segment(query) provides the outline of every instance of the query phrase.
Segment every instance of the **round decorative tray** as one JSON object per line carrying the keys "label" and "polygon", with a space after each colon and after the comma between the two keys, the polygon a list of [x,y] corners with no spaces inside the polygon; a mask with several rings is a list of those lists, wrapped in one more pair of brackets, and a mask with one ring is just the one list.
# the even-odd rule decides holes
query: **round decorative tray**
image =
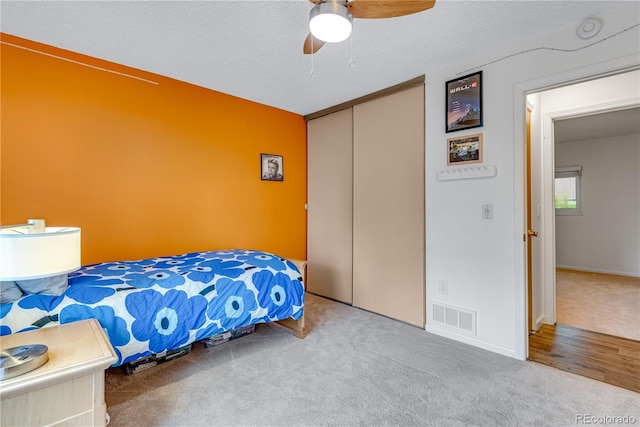
{"label": "round decorative tray", "polygon": [[48,346],[40,344],[30,344],[6,349],[0,351],[0,380],[12,378],[29,372],[41,366],[48,361]]}

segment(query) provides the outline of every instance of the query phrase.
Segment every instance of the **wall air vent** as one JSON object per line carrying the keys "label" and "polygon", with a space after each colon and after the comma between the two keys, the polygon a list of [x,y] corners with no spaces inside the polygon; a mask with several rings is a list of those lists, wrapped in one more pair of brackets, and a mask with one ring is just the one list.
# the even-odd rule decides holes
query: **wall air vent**
{"label": "wall air vent", "polygon": [[432,302],[432,320],[448,328],[455,329],[459,331],[476,335],[476,312],[469,310],[444,304],[437,302]]}

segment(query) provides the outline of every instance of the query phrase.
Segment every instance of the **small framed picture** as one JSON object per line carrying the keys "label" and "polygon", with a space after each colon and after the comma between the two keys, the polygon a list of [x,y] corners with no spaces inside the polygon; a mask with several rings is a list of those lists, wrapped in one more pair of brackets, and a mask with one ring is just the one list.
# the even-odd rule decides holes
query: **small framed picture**
{"label": "small framed picture", "polygon": [[447,165],[452,165],[472,163],[478,163],[482,162],[482,134],[475,134],[456,138],[451,138],[447,140],[447,148],[448,156]]}
{"label": "small framed picture", "polygon": [[446,82],[446,133],[483,126],[482,95],[482,70],[475,73]]}
{"label": "small framed picture", "polygon": [[283,162],[283,158],[281,155],[265,154],[261,154],[261,179],[271,181],[283,181],[284,177]]}

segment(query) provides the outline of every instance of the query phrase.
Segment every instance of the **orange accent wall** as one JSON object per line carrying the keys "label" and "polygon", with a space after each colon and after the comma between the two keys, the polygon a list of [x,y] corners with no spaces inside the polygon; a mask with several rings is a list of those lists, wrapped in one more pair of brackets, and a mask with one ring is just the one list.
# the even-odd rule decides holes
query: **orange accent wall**
{"label": "orange accent wall", "polygon": [[[229,248],[259,249],[294,258],[306,258],[306,127],[302,116],[172,79],[0,33],[0,108],[0,224],[24,223],[29,218],[44,218],[49,226],[77,226],[82,228],[82,264]],[[262,181],[260,177],[260,153],[283,155],[284,182]],[[53,55],[157,82],[151,83],[48,56]]]}

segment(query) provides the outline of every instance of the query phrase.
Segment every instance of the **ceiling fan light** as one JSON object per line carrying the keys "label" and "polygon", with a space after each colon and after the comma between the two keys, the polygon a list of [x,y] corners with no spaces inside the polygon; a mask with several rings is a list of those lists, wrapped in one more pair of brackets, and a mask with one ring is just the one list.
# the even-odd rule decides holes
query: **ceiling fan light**
{"label": "ceiling fan light", "polygon": [[335,43],[346,40],[350,35],[352,28],[352,16],[345,5],[331,1],[317,5],[311,9],[309,25],[310,30],[314,37],[325,42]]}

